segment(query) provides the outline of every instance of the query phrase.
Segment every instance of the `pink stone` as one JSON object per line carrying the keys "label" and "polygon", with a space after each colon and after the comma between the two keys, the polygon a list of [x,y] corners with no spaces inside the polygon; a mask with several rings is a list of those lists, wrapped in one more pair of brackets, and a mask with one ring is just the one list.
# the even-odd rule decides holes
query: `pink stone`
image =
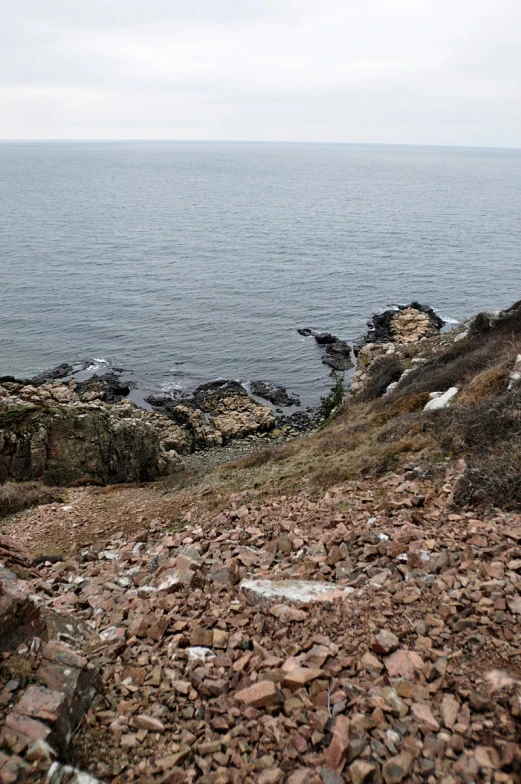
{"label": "pink stone", "polygon": [[247,706],[256,708],[267,707],[274,704],[278,701],[278,694],[274,683],[270,681],[262,681],[251,686],[236,693],[235,698]]}

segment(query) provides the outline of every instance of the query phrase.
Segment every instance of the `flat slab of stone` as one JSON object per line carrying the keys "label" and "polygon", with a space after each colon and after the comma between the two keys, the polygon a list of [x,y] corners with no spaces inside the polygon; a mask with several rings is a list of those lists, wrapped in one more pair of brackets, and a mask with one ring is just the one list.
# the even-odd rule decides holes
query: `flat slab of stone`
{"label": "flat slab of stone", "polygon": [[240,589],[251,604],[281,600],[298,604],[305,604],[343,599],[354,592],[353,588],[348,586],[338,587],[331,583],[316,581],[310,581],[290,579],[277,580],[259,579],[252,579],[241,582]]}

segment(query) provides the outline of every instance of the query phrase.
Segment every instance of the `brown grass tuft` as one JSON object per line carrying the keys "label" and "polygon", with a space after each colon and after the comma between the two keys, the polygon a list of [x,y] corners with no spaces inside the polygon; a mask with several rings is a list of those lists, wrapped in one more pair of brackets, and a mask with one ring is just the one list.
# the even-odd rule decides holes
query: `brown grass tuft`
{"label": "brown grass tuft", "polygon": [[0,486],[0,519],[7,516],[27,508],[50,503],[63,501],[63,495],[58,489],[46,487],[38,482],[28,482],[22,483],[8,482]]}
{"label": "brown grass tuft", "polygon": [[374,417],[375,421],[383,424],[401,415],[423,410],[426,403],[430,400],[429,393],[425,392],[414,395],[398,397],[393,399],[390,404],[386,404],[382,399],[376,407],[376,411]]}
{"label": "brown grass tuft", "polygon": [[490,368],[487,368],[476,375],[460,393],[458,399],[458,404],[464,406],[471,406],[482,403],[489,397],[499,395],[507,388],[509,375],[513,366],[512,356],[509,357]]}

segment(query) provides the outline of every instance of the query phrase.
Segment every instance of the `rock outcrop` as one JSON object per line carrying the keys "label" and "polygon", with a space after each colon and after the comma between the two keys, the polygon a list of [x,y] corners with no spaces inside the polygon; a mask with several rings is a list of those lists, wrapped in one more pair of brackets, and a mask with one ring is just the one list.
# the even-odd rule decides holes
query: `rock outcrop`
{"label": "rock outcrop", "polygon": [[0,648],[3,663],[0,678],[0,783],[9,784],[41,781],[52,766],[48,780],[73,783],[88,782],[95,784],[95,780],[69,768],[67,778],[54,778],[60,766],[52,760],[69,745],[74,731],[93,700],[99,683],[99,670],[82,655],[78,648],[86,642],[87,628],[71,615],[46,608],[26,581],[18,579],[5,564],[31,564],[29,553],[7,537],[1,537],[0,548]]}
{"label": "rock outcrop", "polygon": [[182,466],[179,456],[162,442],[159,429],[150,419],[150,415],[129,403],[110,406],[100,403],[83,404],[69,387],[57,384],[15,389],[0,386],[0,482],[42,479],[46,484],[60,486],[76,483],[93,483],[106,484],[153,480]]}
{"label": "rock outcrop", "polygon": [[166,396],[152,396],[146,399],[153,408],[174,422],[178,429],[171,430],[172,443],[177,443],[177,451],[185,453],[227,443],[232,440],[268,431],[274,428],[276,420],[273,413],[269,407],[255,402],[247,393],[242,385],[234,381],[216,381],[199,386],[190,397],[176,400]]}
{"label": "rock outcrop", "polygon": [[443,321],[433,309],[417,302],[413,302],[409,305],[399,305],[374,315],[368,323],[369,328],[367,334],[355,342],[354,349],[356,355],[364,344],[372,343],[414,343],[424,338],[433,336],[439,332],[444,325]]}
{"label": "rock outcrop", "polygon": [[356,370],[352,380],[350,390],[353,395],[360,392],[366,385],[375,367],[373,363],[378,362],[381,357],[395,356],[399,359],[405,359],[413,356],[417,345],[423,341],[438,334],[445,322],[429,307],[413,301],[409,306],[400,306],[387,310],[380,314],[375,314],[368,324],[369,329],[367,334],[354,343],[354,352],[357,358]]}
{"label": "rock outcrop", "polygon": [[190,398],[176,401],[168,397],[149,397],[155,411],[145,411],[127,400],[115,401],[128,389],[121,385],[117,375],[109,374],[80,383],[72,380],[67,383],[51,382],[39,385],[5,381],[0,388],[0,483],[8,480],[23,481],[42,479],[46,484],[59,486],[84,483],[106,484],[151,481],[182,468],[181,455],[223,444],[274,429],[276,419],[270,407],[256,403],[236,381],[214,382],[198,387]]}
{"label": "rock outcrop", "polygon": [[110,371],[101,375],[95,375],[85,381],[75,381],[71,382],[71,387],[83,402],[89,402],[95,400],[101,400],[107,403],[115,403],[127,397],[135,384],[132,382],[120,380],[120,374],[114,371]]}

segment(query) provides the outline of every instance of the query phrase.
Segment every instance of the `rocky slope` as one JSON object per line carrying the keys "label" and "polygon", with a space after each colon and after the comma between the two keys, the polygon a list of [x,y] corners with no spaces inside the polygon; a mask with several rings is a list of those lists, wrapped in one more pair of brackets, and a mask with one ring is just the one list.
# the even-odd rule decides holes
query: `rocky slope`
{"label": "rocky slope", "polygon": [[[194,515],[178,533],[166,533],[157,519],[156,530],[126,539],[117,536],[56,565],[42,564],[26,589],[50,610],[80,619],[89,631],[83,652],[102,678],[99,695],[85,715],[82,732],[71,755],[100,779],[112,782],[318,782],[486,780],[515,781],[521,760],[517,744],[521,642],[518,636],[521,518],[518,514],[454,514],[449,503],[456,476],[448,472],[443,486],[397,474],[380,481],[341,485],[322,495],[303,492],[291,499],[274,497],[268,505],[240,496],[216,516]],[[6,682],[0,696],[8,731],[32,695],[19,677]],[[14,673],[16,651],[4,659],[4,670]],[[29,714],[46,726],[49,720],[37,706]],[[41,656],[33,655],[31,671],[41,672]],[[3,742],[9,747],[13,733],[4,733]]]}

